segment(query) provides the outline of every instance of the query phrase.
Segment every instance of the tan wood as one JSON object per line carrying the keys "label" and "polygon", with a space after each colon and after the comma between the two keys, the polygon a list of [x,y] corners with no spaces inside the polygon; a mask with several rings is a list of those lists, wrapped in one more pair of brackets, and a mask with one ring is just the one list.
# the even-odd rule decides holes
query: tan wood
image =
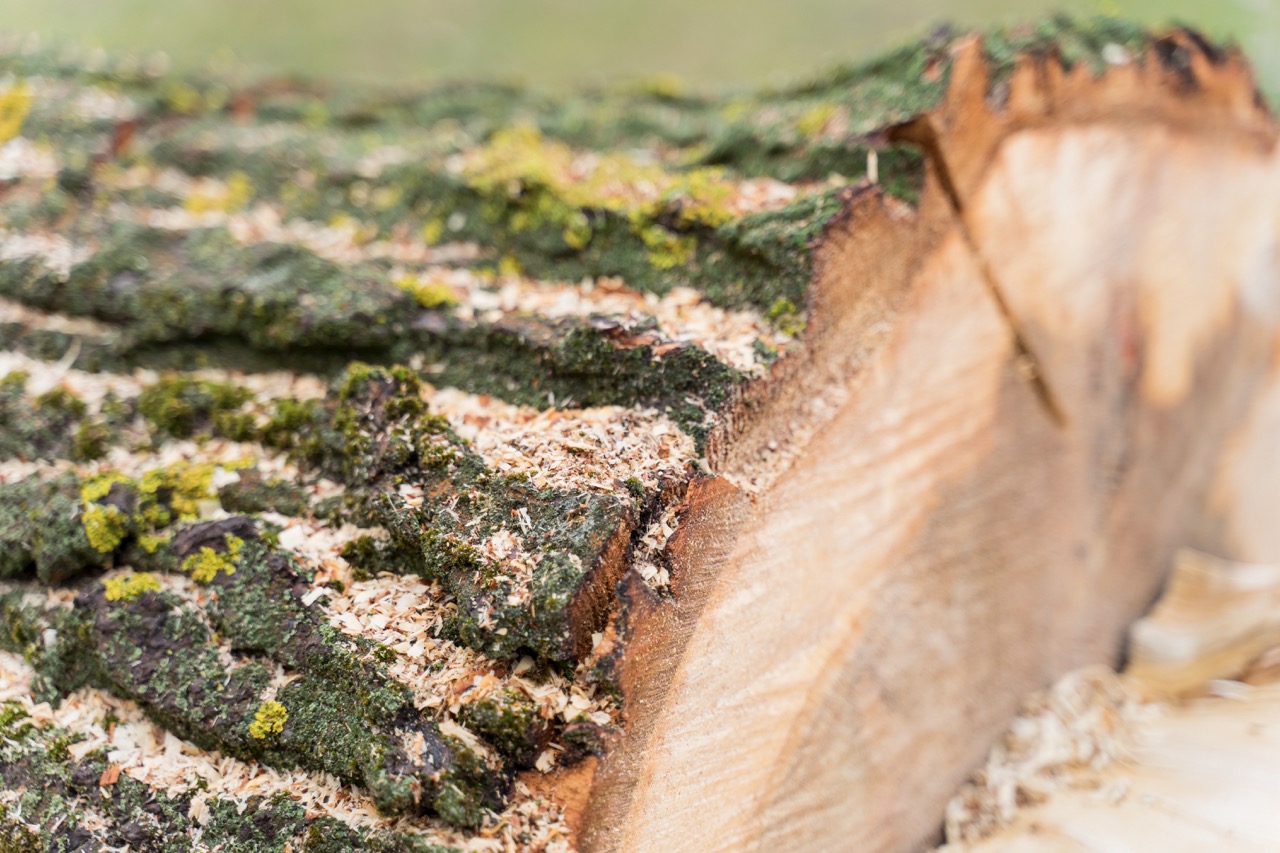
{"label": "tan wood", "polygon": [[944,804],[1014,714],[1024,694],[1083,664],[1116,662],[1127,627],[1154,599],[1178,549],[1188,545],[1239,559],[1260,559],[1280,549],[1271,425],[1279,423],[1280,167],[1274,122],[1258,104],[1246,67],[1237,58],[1213,59],[1195,49],[1185,74],[1154,60],[1113,69],[1099,80],[1048,61],[1024,61],[1009,83],[1007,103],[991,106],[986,70],[975,42],[961,52],[945,105],[895,132],[930,151],[930,181],[917,211],[863,186],[821,245],[807,353],[784,363],[713,457],[722,481],[694,484],[676,550],[675,602],[652,602],[633,590],[624,676],[629,731],[601,764],[582,839],[596,850],[912,850],[937,841]]}

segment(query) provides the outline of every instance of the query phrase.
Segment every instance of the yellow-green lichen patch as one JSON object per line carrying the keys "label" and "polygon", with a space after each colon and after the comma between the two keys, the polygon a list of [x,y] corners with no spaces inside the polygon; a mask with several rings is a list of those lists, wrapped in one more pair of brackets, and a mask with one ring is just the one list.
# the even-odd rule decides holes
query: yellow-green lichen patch
{"label": "yellow-green lichen patch", "polygon": [[483,195],[501,197],[527,196],[529,202],[510,221],[515,232],[549,224],[564,228],[569,245],[586,245],[590,226],[583,210],[603,210],[623,215],[639,223],[649,223],[660,211],[673,210],[680,225],[716,227],[734,218],[733,202],[737,194],[736,185],[716,166],[676,172],[622,153],[581,153],[558,141],[545,139],[535,127],[523,124],[497,131],[488,143],[464,155],[460,169],[465,180]]}
{"label": "yellow-green lichen patch", "polygon": [[110,554],[118,548],[128,534],[127,516],[116,507],[96,504],[87,504],[82,514],[82,521],[86,538],[94,549],[104,554]]}
{"label": "yellow-green lichen patch", "polygon": [[268,701],[261,704],[255,714],[254,720],[249,727],[249,734],[256,739],[265,739],[273,735],[281,733],[288,718],[288,712],[284,705],[276,701]]}
{"label": "yellow-green lichen patch", "polygon": [[779,297],[770,307],[766,313],[766,317],[775,324],[776,328],[784,334],[792,336],[800,334],[805,328],[805,318],[792,301],[784,297]]}
{"label": "yellow-green lichen patch", "polygon": [[171,537],[166,534],[157,534],[145,533],[138,536],[138,544],[146,554],[155,554],[161,545],[169,541]]}
{"label": "yellow-green lichen patch", "polygon": [[18,136],[31,107],[32,99],[30,88],[25,82],[19,81],[0,93],[0,143],[4,143]]}
{"label": "yellow-green lichen patch", "polygon": [[796,119],[796,128],[799,133],[806,138],[811,138],[820,135],[835,116],[839,110],[838,105],[833,103],[820,103],[807,110]]}
{"label": "yellow-green lichen patch", "polygon": [[201,547],[199,551],[187,557],[182,564],[182,570],[198,583],[207,584],[212,582],[220,572],[226,575],[233,575],[236,570],[236,561],[244,544],[243,539],[229,535],[224,539],[226,551],[220,552],[209,546]]}
{"label": "yellow-green lichen patch", "polygon": [[251,180],[245,173],[237,171],[230,174],[225,182],[207,178],[194,182],[190,193],[184,201],[184,208],[192,213],[199,214],[214,212],[227,213],[245,208],[253,198],[254,190]]}
{"label": "yellow-green lichen patch", "polygon": [[109,601],[131,601],[147,591],[160,591],[161,585],[155,576],[147,572],[131,573],[108,579],[103,582],[105,598]]}
{"label": "yellow-green lichen patch", "polygon": [[[210,463],[179,463],[174,465],[145,472],[138,480],[137,487],[143,499],[141,522],[152,528],[163,527],[175,520],[199,518],[199,502],[214,498],[212,482],[217,465]],[[169,497],[168,510],[156,499],[163,494]]]}
{"label": "yellow-green lichen patch", "polygon": [[128,483],[129,479],[118,471],[110,470],[89,476],[82,481],[80,487],[81,498],[86,504],[103,499],[109,494],[111,486],[117,483]]}
{"label": "yellow-green lichen patch", "polygon": [[446,282],[437,278],[422,278],[417,276],[407,275],[396,281],[397,287],[413,296],[416,301],[423,307],[429,309],[447,308],[457,305],[459,301],[458,296],[452,287]]}

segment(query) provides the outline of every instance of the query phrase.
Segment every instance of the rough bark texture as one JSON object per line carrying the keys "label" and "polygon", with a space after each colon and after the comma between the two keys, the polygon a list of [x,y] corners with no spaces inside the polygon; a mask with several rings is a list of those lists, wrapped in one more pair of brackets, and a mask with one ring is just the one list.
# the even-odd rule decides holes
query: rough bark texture
{"label": "rough bark texture", "polygon": [[0,67],[12,80],[0,103],[0,393],[0,686],[4,695],[0,850],[86,850],[125,843],[142,850],[424,850],[473,844],[539,849],[838,849],[915,849],[938,833],[943,806],[1029,691],[1081,662],[1110,659],[1184,543],[1256,559],[1277,546],[1267,512],[1276,391],[1277,133],[1240,60],[1183,31],[1158,38],[1119,21],[1056,21],[978,38],[946,33],[796,87],[715,99],[627,89],[556,98],[495,86],[452,86],[408,95],[172,77],[9,47]]}

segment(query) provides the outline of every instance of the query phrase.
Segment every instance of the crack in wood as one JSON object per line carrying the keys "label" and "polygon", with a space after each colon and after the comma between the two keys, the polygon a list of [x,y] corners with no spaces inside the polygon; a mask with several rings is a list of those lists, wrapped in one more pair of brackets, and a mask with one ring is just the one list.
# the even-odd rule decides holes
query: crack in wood
{"label": "crack in wood", "polygon": [[1016,354],[1016,364],[1021,375],[1027,381],[1049,418],[1059,427],[1067,426],[1067,418],[1042,369],[1040,360],[1036,356],[1004,296],[1004,292],[989,262],[968,225],[964,202],[954,181],[935,129],[928,116],[921,116],[892,129],[889,136],[892,140],[912,143],[919,147],[927,160],[932,163],[941,189],[953,214],[958,231],[971,253],[984,283],[1012,336]]}

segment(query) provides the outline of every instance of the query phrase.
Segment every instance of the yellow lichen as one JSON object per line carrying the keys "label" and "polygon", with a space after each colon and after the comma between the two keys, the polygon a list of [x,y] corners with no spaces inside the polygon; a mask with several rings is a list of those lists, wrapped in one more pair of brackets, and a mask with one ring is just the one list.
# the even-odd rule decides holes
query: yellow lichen
{"label": "yellow lichen", "polygon": [[679,75],[672,73],[662,73],[643,78],[636,82],[635,88],[638,93],[664,99],[672,100],[682,98],[688,94],[688,89],[686,83]]}
{"label": "yellow lichen", "polygon": [[[638,233],[664,211],[674,211],[682,225],[717,227],[733,218],[732,202],[737,188],[718,167],[669,170],[656,163],[642,162],[624,153],[580,153],[560,141],[546,140],[533,125],[521,124],[495,132],[489,142],[466,155],[461,172],[470,185],[489,198],[519,199],[519,209],[511,214],[510,227],[517,232],[548,225],[560,229],[568,246],[582,249],[591,238],[591,225],[583,212],[587,210],[606,210],[629,218]],[[491,214],[503,215],[499,206]]]}
{"label": "yellow lichen", "polygon": [[142,534],[137,537],[137,541],[140,547],[148,554],[154,554],[158,550],[159,546],[169,540],[169,536],[161,534]]}
{"label": "yellow lichen", "polygon": [[788,335],[798,335],[805,327],[805,320],[792,301],[780,296],[770,307],[766,313],[767,318],[772,321],[779,330]]}
{"label": "yellow lichen", "polygon": [[288,718],[288,712],[284,705],[273,700],[262,703],[256,711],[254,720],[249,727],[249,734],[256,739],[264,739],[272,735],[281,733]]}
{"label": "yellow lichen", "polygon": [[450,307],[458,304],[459,300],[452,288],[444,282],[433,280],[423,280],[415,276],[404,276],[395,283],[397,287],[413,296],[422,307],[432,309]]}
{"label": "yellow lichen", "polygon": [[427,220],[422,228],[421,235],[424,242],[428,244],[438,244],[442,238],[446,225],[443,219],[436,217]]}
{"label": "yellow lichen", "polygon": [[116,471],[105,471],[86,478],[81,483],[80,491],[82,500],[86,503],[94,502],[106,497],[109,493],[112,486],[117,483],[128,483],[128,478]]}
{"label": "yellow lichen", "polygon": [[800,134],[807,138],[815,137],[821,134],[831,120],[836,115],[838,108],[836,104],[820,104],[804,112],[796,121],[796,128]]}
{"label": "yellow lichen", "polygon": [[691,236],[678,235],[658,225],[652,225],[640,231],[640,237],[649,249],[647,256],[650,263],[657,269],[672,269],[691,262],[696,252],[696,239]]}
{"label": "yellow lichen", "polygon": [[201,548],[197,553],[189,555],[182,563],[182,570],[190,575],[193,581],[204,584],[212,583],[220,571],[228,576],[236,572],[236,561],[244,544],[243,540],[238,537],[228,535],[225,539],[226,551],[220,552],[206,546]]}
{"label": "yellow lichen", "polygon": [[26,83],[20,81],[0,93],[0,144],[7,142],[18,136],[31,107],[32,99],[30,88]]}
{"label": "yellow lichen", "polygon": [[144,473],[138,481],[137,488],[143,498],[144,521],[154,528],[167,525],[172,519],[171,514],[154,502],[161,489],[167,492],[169,505],[178,519],[193,519],[199,517],[199,502],[213,498],[212,479],[217,466],[213,464],[178,463],[164,468],[153,469]]}
{"label": "yellow lichen", "polygon": [[521,268],[517,259],[511,255],[505,255],[499,260],[498,269],[498,275],[506,277],[514,277],[521,275]]}
{"label": "yellow lichen", "polygon": [[162,86],[162,96],[170,108],[176,112],[184,114],[193,114],[202,107],[203,101],[200,91],[193,86],[180,80],[169,80]]}
{"label": "yellow lichen", "polygon": [[352,241],[357,244],[366,244],[378,238],[378,228],[376,224],[364,222],[346,213],[339,213],[330,217],[328,225],[336,229],[350,230]]}
{"label": "yellow lichen", "polygon": [[254,196],[254,189],[251,179],[243,172],[237,171],[230,174],[225,183],[212,180],[199,181],[184,202],[184,207],[189,211],[195,213],[221,212],[227,213],[245,209]]}
{"label": "yellow lichen", "polygon": [[150,573],[142,572],[118,576],[104,581],[104,590],[106,599],[110,601],[130,601],[147,591],[159,591],[161,586],[158,580]]}
{"label": "yellow lichen", "polygon": [[128,532],[127,516],[116,507],[90,503],[84,507],[81,519],[86,537],[93,548],[104,554],[110,554],[120,546]]}

